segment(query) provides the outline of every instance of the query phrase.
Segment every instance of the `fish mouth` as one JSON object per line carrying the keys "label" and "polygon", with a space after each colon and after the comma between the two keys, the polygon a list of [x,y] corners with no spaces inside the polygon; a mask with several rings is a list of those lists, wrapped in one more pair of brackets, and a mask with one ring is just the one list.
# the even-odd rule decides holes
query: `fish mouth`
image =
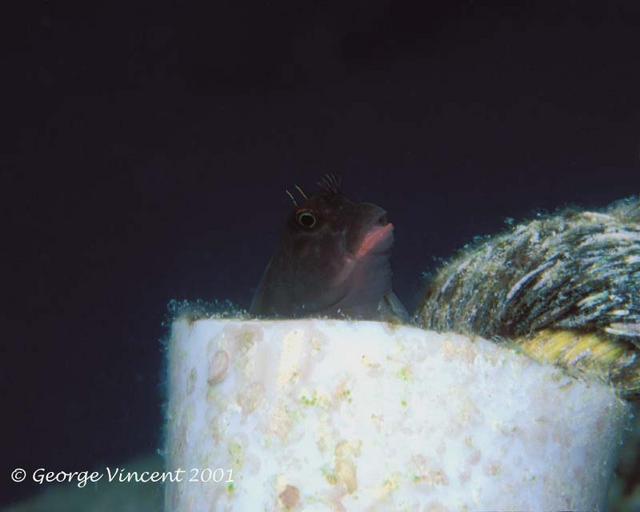
{"label": "fish mouth", "polygon": [[393,243],[393,233],[394,227],[392,223],[388,223],[382,226],[377,225],[370,229],[365,235],[356,253],[355,258],[360,259],[370,255],[384,253],[390,251]]}

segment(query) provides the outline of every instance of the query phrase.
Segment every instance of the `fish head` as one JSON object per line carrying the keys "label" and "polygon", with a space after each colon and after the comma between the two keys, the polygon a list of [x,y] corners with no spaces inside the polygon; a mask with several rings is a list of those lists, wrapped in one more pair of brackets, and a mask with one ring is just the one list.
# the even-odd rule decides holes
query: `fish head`
{"label": "fish head", "polygon": [[374,204],[353,201],[336,189],[329,189],[312,196],[295,205],[287,219],[279,249],[267,269],[254,299],[254,305],[261,304],[258,308],[252,306],[252,310],[260,309],[267,314],[289,317],[324,315],[334,317],[375,318],[378,305],[383,296],[391,290],[390,254],[393,243],[393,225],[388,220],[386,210]]}

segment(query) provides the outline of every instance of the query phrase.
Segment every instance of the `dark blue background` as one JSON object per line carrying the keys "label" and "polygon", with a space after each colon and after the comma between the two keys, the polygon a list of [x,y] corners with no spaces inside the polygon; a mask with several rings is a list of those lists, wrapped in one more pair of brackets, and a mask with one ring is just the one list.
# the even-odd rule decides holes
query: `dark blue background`
{"label": "dark blue background", "polygon": [[421,2],[366,1],[325,3],[298,1],[209,2],[205,8],[166,3],[46,2],[22,5],[3,16],[1,68],[0,201],[2,224],[2,443],[2,504],[28,495],[34,488],[10,484],[7,473],[15,466],[69,471],[122,462],[160,447],[163,319],[169,299],[229,299],[246,308],[291,204],[283,190],[297,183],[309,189],[325,171],[342,173],[348,195],[385,206],[397,230],[393,261],[397,294],[411,307],[417,304],[423,273],[475,236],[502,230],[506,216],[521,219],[541,210],[576,204],[592,208],[640,191],[640,5],[636,2],[514,2],[512,6],[473,1]]}

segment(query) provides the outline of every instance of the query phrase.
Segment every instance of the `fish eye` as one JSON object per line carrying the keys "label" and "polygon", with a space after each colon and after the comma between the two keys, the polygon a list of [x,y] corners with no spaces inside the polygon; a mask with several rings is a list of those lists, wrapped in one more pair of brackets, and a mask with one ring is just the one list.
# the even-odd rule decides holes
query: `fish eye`
{"label": "fish eye", "polygon": [[315,227],[317,223],[317,219],[315,215],[311,211],[307,210],[303,210],[298,212],[296,216],[296,221],[297,219],[298,224],[307,229],[311,229]]}

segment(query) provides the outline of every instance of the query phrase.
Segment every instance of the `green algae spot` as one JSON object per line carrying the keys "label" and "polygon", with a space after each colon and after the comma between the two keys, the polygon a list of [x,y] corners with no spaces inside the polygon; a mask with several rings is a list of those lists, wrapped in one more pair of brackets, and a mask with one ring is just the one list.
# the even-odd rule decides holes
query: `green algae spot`
{"label": "green algae spot", "polygon": [[324,407],[324,408],[328,407],[330,403],[325,396],[323,396],[314,391],[311,396],[304,394],[301,395],[300,400],[301,404],[308,407]]}
{"label": "green algae spot", "polygon": [[314,392],[314,394],[311,398],[303,394],[300,398],[301,403],[306,406],[311,407],[313,407],[319,405],[318,402],[318,397]]}
{"label": "green algae spot", "polygon": [[330,485],[336,485],[338,481],[338,479],[336,475],[333,471],[333,470],[325,466],[321,468],[321,471],[324,477]]}
{"label": "green algae spot", "polygon": [[332,485],[336,485],[338,481],[337,476],[333,473],[328,473],[324,475],[328,483]]}
{"label": "green algae spot", "polygon": [[244,461],[244,457],[243,448],[241,444],[233,440],[229,445],[228,452],[232,459],[233,464],[237,467],[241,467]]}
{"label": "green algae spot", "polygon": [[344,400],[349,401],[347,402],[352,403],[352,397],[351,392],[349,389],[345,389],[339,393],[338,398]]}
{"label": "green algae spot", "polygon": [[406,366],[405,365],[398,373],[398,377],[402,380],[406,382],[412,379],[412,373],[410,367]]}

